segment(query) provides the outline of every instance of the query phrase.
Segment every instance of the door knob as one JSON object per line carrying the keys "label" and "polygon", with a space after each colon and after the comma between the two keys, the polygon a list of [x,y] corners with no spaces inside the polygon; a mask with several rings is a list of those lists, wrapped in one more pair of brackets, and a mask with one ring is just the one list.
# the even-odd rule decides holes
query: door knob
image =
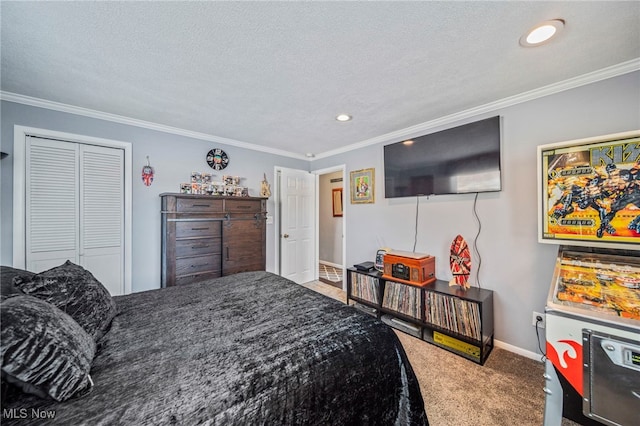
{"label": "door knob", "polygon": [[288,238],[289,236],[289,234],[283,234],[283,238]]}

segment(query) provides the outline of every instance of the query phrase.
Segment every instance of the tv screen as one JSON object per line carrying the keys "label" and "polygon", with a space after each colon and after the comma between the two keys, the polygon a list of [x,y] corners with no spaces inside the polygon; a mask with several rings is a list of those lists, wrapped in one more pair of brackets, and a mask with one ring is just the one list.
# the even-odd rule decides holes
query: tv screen
{"label": "tv screen", "polygon": [[384,151],[385,198],[407,197],[425,195],[452,194],[501,191],[500,156],[501,141],[500,118],[497,116],[472,123],[385,146]]}

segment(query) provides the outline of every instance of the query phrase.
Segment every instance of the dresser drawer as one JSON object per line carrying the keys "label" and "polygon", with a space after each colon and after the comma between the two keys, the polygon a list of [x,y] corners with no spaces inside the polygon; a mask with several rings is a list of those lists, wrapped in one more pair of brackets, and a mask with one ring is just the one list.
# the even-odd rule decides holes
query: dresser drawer
{"label": "dresser drawer", "polygon": [[221,237],[209,237],[211,238],[188,239],[176,240],[175,247],[175,256],[179,258],[182,257],[186,257],[199,256],[209,254],[221,254]]}
{"label": "dresser drawer", "polygon": [[221,270],[221,257],[218,255],[207,255],[203,256],[200,256],[176,259],[176,275],[177,277],[204,272],[212,272]]}
{"label": "dresser drawer", "polygon": [[214,272],[210,272],[193,274],[177,277],[176,276],[175,285],[184,285],[208,279],[220,277],[221,275],[221,271],[216,271]]}
{"label": "dresser drawer", "polygon": [[176,238],[201,237],[221,237],[221,223],[219,220],[203,221],[183,220],[185,221],[177,220],[176,223]]}
{"label": "dresser drawer", "polygon": [[176,203],[176,212],[181,213],[219,213],[223,212],[223,199],[197,198],[177,198]]}
{"label": "dresser drawer", "polygon": [[258,213],[262,211],[262,200],[252,200],[244,199],[238,198],[240,199],[225,199],[225,212],[239,212],[254,213]]}

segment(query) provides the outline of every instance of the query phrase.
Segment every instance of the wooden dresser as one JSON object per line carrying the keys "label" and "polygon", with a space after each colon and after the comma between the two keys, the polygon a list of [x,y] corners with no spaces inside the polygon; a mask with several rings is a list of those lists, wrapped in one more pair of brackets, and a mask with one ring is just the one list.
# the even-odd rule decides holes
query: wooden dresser
{"label": "wooden dresser", "polygon": [[187,284],[204,279],[222,276],[245,271],[265,270],[266,254],[266,198],[250,197],[233,197],[163,193],[161,197],[161,214],[162,218],[161,273],[162,287]]}

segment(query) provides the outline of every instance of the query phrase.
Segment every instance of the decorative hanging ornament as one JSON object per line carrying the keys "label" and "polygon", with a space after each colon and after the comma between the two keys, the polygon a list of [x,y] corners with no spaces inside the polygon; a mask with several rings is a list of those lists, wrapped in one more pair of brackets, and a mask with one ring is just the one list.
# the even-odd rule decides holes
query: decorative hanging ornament
{"label": "decorative hanging ornament", "polygon": [[142,180],[145,186],[150,186],[153,181],[154,177],[154,168],[150,166],[149,159],[149,155],[145,158],[147,159],[147,163],[142,169]]}

